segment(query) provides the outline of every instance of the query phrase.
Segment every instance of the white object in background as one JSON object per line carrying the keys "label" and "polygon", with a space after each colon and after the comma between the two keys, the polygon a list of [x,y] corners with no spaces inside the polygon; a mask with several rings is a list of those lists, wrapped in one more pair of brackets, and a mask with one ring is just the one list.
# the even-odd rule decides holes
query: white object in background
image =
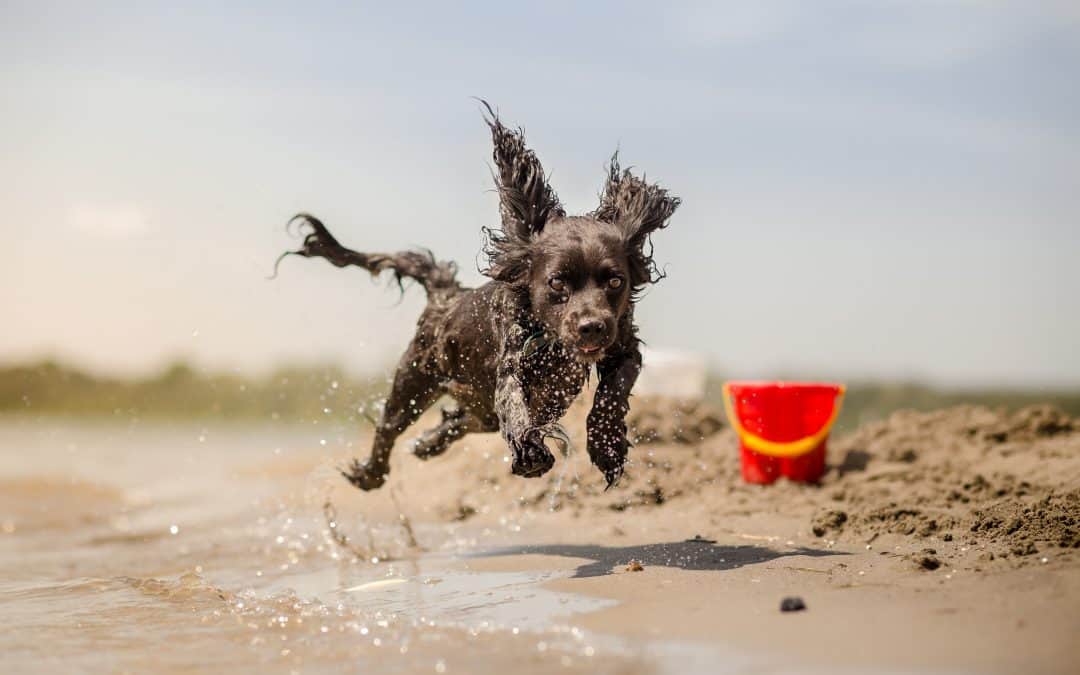
{"label": "white object in background", "polygon": [[708,371],[707,364],[704,357],[697,353],[646,348],[642,347],[643,368],[633,390],[634,395],[645,396],[663,396],[688,401],[699,401],[704,398]]}

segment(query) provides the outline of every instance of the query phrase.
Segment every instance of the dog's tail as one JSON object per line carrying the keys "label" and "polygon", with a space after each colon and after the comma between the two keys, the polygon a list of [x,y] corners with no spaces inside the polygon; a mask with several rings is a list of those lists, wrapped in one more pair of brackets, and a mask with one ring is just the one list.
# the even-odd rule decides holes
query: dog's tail
{"label": "dog's tail", "polygon": [[301,228],[307,227],[311,230],[305,234],[302,249],[284,252],[275,263],[274,276],[281,260],[290,255],[298,255],[304,257],[322,257],[338,267],[359,266],[375,276],[386,270],[392,270],[399,287],[404,278],[413,279],[422,285],[430,296],[433,292],[461,289],[456,279],[456,266],[453,262],[437,261],[431,251],[405,251],[392,254],[362,253],[343,247],[329,232],[321,221],[310,214],[300,213],[289,220],[289,225],[299,221]]}

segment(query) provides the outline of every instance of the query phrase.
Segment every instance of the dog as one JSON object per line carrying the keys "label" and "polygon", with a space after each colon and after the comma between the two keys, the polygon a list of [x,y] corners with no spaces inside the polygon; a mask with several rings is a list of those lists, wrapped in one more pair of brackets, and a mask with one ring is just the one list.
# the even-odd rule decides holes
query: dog
{"label": "dog", "polygon": [[443,409],[441,424],[421,434],[413,443],[413,453],[423,460],[443,454],[453,442],[473,432],[501,432],[512,454],[512,474],[537,478],[552,468],[555,458],[544,441],[550,437],[566,439],[557,423],[580,392],[594,366],[599,379],[587,420],[587,453],[611,488],[621,477],[630,445],[625,422],[631,391],[643,363],[632,310],[643,289],[665,276],[653,261],[651,235],[666,226],[681,201],[660,187],[619,168],[618,152],[612,158],[598,208],[584,215],[567,215],[534,152],[526,146],[522,129],[508,129],[488,103],[481,102],[494,145],[493,172],[499,198],[501,228],[484,228],[487,284],[467,289],[456,280],[456,265],[436,260],[430,251],[408,251],[392,254],[362,253],[343,247],[320,220],[305,212],[293,217],[305,234],[301,249],[282,254],[325,259],[337,267],[358,266],[375,276],[389,269],[400,287],[403,279],[413,279],[426,290],[428,303],[419,319],[415,334],[398,365],[367,461],[354,460],[341,474],[362,491],[380,488],[388,478],[390,454],[397,438],[441,397],[449,395],[457,404]]}

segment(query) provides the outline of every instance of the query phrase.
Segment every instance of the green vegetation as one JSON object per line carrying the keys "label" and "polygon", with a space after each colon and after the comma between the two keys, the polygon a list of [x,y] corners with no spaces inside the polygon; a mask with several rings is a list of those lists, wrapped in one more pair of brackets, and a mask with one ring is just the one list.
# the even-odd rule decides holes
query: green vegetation
{"label": "green vegetation", "polygon": [[208,374],[197,371],[185,363],[175,363],[155,376],[126,379],[95,376],[74,368],[47,361],[38,364],[0,368],[0,414],[15,414],[134,418],[307,421],[318,418],[354,419],[378,413],[371,410],[389,388],[383,380],[353,378],[336,366],[282,368],[263,378],[227,374]]}
{"label": "green vegetation", "polygon": [[916,384],[862,384],[857,383],[848,387],[843,408],[837,422],[837,430],[841,432],[851,430],[864,423],[881,418],[898,409],[932,410],[964,404],[974,404],[995,408],[1002,407],[1012,410],[1032,405],[1049,404],[1074,417],[1080,417],[1080,391],[1064,391],[1056,390],[1044,391],[995,389],[981,390],[940,390]]}
{"label": "green vegetation", "polygon": [[[303,422],[319,419],[358,421],[366,417],[377,417],[379,405],[388,388],[386,378],[355,378],[336,365],[282,368],[264,377],[203,373],[184,363],[175,363],[156,375],[140,378],[102,377],[50,361],[27,365],[0,367],[0,414],[135,418]],[[836,431],[845,431],[903,408],[926,410],[967,403],[1014,409],[1031,404],[1049,403],[1074,416],[1080,416],[1080,391],[973,390],[941,390],[916,384],[854,383],[850,384]],[[719,407],[720,377],[711,379],[708,398]]]}

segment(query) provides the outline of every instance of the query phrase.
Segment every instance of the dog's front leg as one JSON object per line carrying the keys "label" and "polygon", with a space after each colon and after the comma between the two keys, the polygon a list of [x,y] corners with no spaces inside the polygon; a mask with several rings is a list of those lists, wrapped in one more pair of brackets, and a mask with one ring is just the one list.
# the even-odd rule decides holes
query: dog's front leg
{"label": "dog's front leg", "polygon": [[512,473],[525,477],[538,477],[550,470],[554,463],[554,457],[543,442],[543,436],[532,419],[522,381],[521,358],[525,340],[524,331],[516,325],[504,345],[498,366],[494,407],[499,420],[500,430],[512,453]]}
{"label": "dog's front leg", "polygon": [[616,484],[622,474],[629,446],[625,418],[629,408],[629,398],[631,390],[640,372],[642,360],[640,352],[636,343],[617,353],[605,357],[597,366],[599,381],[592,408],[587,419],[587,448],[592,463],[603,472],[609,488]]}

